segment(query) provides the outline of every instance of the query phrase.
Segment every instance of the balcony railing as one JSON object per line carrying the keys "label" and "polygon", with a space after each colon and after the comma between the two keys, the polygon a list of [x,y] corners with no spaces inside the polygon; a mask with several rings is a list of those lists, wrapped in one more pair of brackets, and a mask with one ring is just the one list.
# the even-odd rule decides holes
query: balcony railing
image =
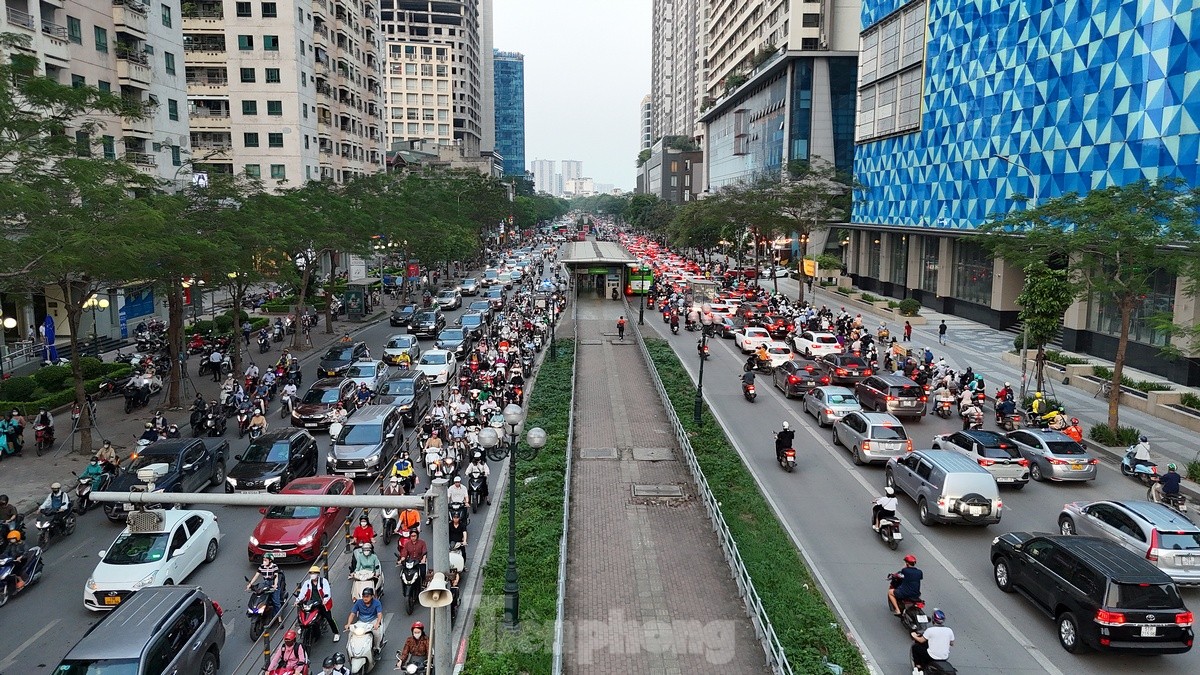
{"label": "balcony railing", "polygon": [[184,47],[185,52],[226,52],[225,40],[185,40]]}
{"label": "balcony railing", "polygon": [[144,66],[149,66],[149,60],[147,56],[144,52],[134,49],[122,49],[120,48],[116,50],[116,59],[132,62]]}
{"label": "balcony railing", "polygon": [[195,108],[190,111],[189,114],[191,118],[226,118],[230,117],[230,109],[219,109]]}
{"label": "balcony railing", "polygon": [[191,145],[193,148],[197,148],[207,150],[227,151],[232,149],[232,141],[216,141],[192,140]]}
{"label": "balcony railing", "polygon": [[186,2],[183,4],[182,17],[186,18],[219,19],[223,18],[223,8],[220,4],[210,5],[195,5]]}
{"label": "balcony railing", "polygon": [[133,164],[140,166],[156,166],[157,164],[156,156],[143,152],[127,152],[124,155],[126,160]]}
{"label": "balcony railing", "polygon": [[7,10],[7,18],[9,23],[13,25],[31,30],[35,30],[35,21],[33,16],[23,11],[9,7]]}
{"label": "balcony railing", "polygon": [[41,23],[41,29],[42,33],[59,40],[63,41],[67,41],[67,28],[49,21],[43,20]]}
{"label": "balcony railing", "polygon": [[146,5],[138,0],[112,0],[112,6],[123,6],[134,12],[145,15],[147,11]]}
{"label": "balcony railing", "polygon": [[228,85],[228,77],[191,77],[186,80],[188,85],[211,86],[224,86]]}

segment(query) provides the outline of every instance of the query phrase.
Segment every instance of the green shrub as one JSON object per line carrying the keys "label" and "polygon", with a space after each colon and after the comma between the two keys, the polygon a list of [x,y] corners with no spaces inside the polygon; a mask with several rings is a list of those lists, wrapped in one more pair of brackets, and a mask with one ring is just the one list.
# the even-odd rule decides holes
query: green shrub
{"label": "green shrub", "polygon": [[854,292],[852,288],[838,286],[836,290],[838,293],[849,296]]}
{"label": "green shrub", "polygon": [[82,373],[85,380],[92,379],[104,375],[106,371],[104,364],[100,359],[93,357],[84,357],[79,359]]}
{"label": "green shrub", "polygon": [[908,298],[899,302],[898,307],[902,316],[911,317],[919,316],[921,306],[920,302],[912,298]]}
{"label": "green shrub", "polygon": [[[213,323],[217,332],[222,333],[226,333],[232,330],[234,316],[232,310],[230,310],[216,317]],[[249,321],[249,315],[245,310],[240,310],[241,322]]]}
{"label": "green shrub", "polygon": [[877,302],[882,299],[870,293],[863,293],[860,297],[861,300],[865,302],[872,303]]}
{"label": "green shrub", "polygon": [[899,302],[891,300],[890,299],[887,303],[887,308],[895,310],[899,307]]}
{"label": "green shrub", "polygon": [[32,376],[37,385],[49,392],[54,392],[63,388],[66,381],[72,377],[71,368],[64,365],[52,365],[41,368]]}
{"label": "green shrub", "polygon": [[[19,398],[11,397],[7,386],[19,378],[14,377],[4,383],[0,388],[0,393],[5,399],[0,401],[0,410],[18,409],[24,414],[30,414],[43,407],[51,410],[72,403],[75,397],[73,385],[47,395],[33,398],[32,394],[36,391],[36,384],[31,377],[24,378],[30,387],[28,395]],[[84,381],[85,391],[94,393],[105,378],[110,377],[118,378],[127,375],[131,370],[127,364],[104,364],[111,369],[107,375]]]}
{"label": "green shrub", "polygon": [[214,332],[215,324],[213,320],[200,320],[191,325],[185,332],[188,336],[196,334],[206,335],[211,332]]}
{"label": "green shrub", "polygon": [[1190,392],[1184,392],[1181,398],[1180,404],[1187,407],[1200,411],[1200,397]]}
{"label": "green shrub", "polygon": [[[1144,392],[1157,391],[1170,391],[1173,387],[1165,383],[1142,380],[1134,380],[1122,374],[1121,381],[1121,386],[1138,391]],[[1093,366],[1093,374],[1097,377],[1105,381],[1111,382],[1113,374],[1112,370],[1103,366]]]}
{"label": "green shrub", "polygon": [[1095,424],[1089,430],[1089,438],[1103,445],[1111,447],[1127,447],[1136,444],[1141,433],[1138,429],[1127,426],[1119,426],[1115,434],[1107,424]]}
{"label": "green shrub", "polygon": [[1200,483],[1200,452],[1198,452],[1194,459],[1185,464],[1186,478],[1191,481]]}
{"label": "green shrub", "polygon": [[1045,350],[1044,355],[1047,361],[1061,365],[1083,365],[1089,363],[1087,359],[1071,356],[1062,352],[1054,350]]}
{"label": "green shrub", "polygon": [[830,280],[823,280],[818,283],[823,288],[836,286],[837,282]]}
{"label": "green shrub", "polygon": [[37,384],[33,378],[28,376],[15,376],[3,382],[0,386],[0,396],[7,400],[18,401],[26,401],[30,399],[33,393],[37,388]]}

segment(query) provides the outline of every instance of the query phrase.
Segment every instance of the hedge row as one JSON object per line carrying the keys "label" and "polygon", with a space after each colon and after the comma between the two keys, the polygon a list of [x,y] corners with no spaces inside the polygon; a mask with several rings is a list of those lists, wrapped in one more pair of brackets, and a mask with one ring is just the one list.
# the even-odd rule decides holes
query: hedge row
{"label": "hedge row", "polygon": [[[0,409],[5,411],[16,409],[27,415],[34,413],[41,408],[52,409],[73,403],[75,399],[73,383],[68,380],[65,389],[31,400],[0,400]],[[89,393],[95,393],[103,381],[108,378],[118,378],[127,376],[131,372],[131,368],[128,364],[107,363],[101,364],[104,368],[104,372],[98,376],[85,380],[85,390]],[[9,386],[16,377],[6,381],[2,393],[8,399]],[[64,366],[51,366],[41,370],[51,368],[68,368]],[[85,368],[85,377],[88,372]]]}
{"label": "hedge row", "polygon": [[[226,317],[224,315],[216,320],[205,320],[197,321],[186,329],[185,334],[192,335],[196,333],[207,334],[211,332],[218,334],[225,334],[230,332],[232,328],[232,318],[226,323],[220,321]],[[251,330],[256,331],[271,324],[270,318],[258,317],[251,319],[243,318],[242,325],[249,323]]]}

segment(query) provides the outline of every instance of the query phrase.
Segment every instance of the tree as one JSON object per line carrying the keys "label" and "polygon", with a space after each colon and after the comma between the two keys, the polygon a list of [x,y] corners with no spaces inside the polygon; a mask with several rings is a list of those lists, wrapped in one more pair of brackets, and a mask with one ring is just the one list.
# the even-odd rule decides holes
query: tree
{"label": "tree", "polygon": [[1200,257],[1200,228],[1197,224],[1200,190],[1186,185],[1180,178],[1165,178],[1091,190],[1084,196],[1072,192],[1024,210],[998,216],[981,228],[984,243],[1000,257],[1022,267],[1037,261],[1063,260],[1071,285],[1064,294],[1117,307],[1121,319],[1108,404],[1108,426],[1115,433],[1119,425],[1119,393],[1133,315],[1153,288],[1154,276],[1161,273],[1196,279]]}
{"label": "tree", "polygon": [[721,210],[723,206],[717,197],[701,200],[688,202],[677,209],[667,232],[672,246],[679,248],[689,248],[695,250],[702,258],[706,258],[712,250],[717,249],[725,238],[729,223],[727,217]]}
{"label": "tree", "polygon": [[1023,290],[1016,300],[1021,309],[1019,315],[1026,337],[1028,346],[1035,348],[1035,373],[1037,392],[1044,389],[1045,346],[1057,335],[1064,314],[1077,295],[1066,269],[1053,269],[1043,261],[1035,260],[1026,265],[1024,269],[1025,278]]}
{"label": "tree", "polygon": [[[813,162],[792,161],[788,166],[788,171],[781,181],[765,190],[765,198],[769,211],[776,214],[775,228],[784,233],[793,233],[799,237],[801,258],[808,258],[808,244],[813,232],[826,228],[829,222],[842,222],[848,218],[854,181],[849,176],[839,173],[832,164],[815,157]],[[803,278],[799,286],[798,300],[803,301],[805,294],[805,283]]]}

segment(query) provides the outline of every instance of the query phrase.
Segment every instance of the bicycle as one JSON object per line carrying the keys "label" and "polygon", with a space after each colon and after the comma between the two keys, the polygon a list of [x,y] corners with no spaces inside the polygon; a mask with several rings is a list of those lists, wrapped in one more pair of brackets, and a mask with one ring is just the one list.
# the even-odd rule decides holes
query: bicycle
{"label": "bicycle", "polygon": [[1102,397],[1107,399],[1111,393],[1112,389],[1112,385],[1111,381],[1103,381],[1100,385],[1097,391],[1092,398],[1098,398]]}

